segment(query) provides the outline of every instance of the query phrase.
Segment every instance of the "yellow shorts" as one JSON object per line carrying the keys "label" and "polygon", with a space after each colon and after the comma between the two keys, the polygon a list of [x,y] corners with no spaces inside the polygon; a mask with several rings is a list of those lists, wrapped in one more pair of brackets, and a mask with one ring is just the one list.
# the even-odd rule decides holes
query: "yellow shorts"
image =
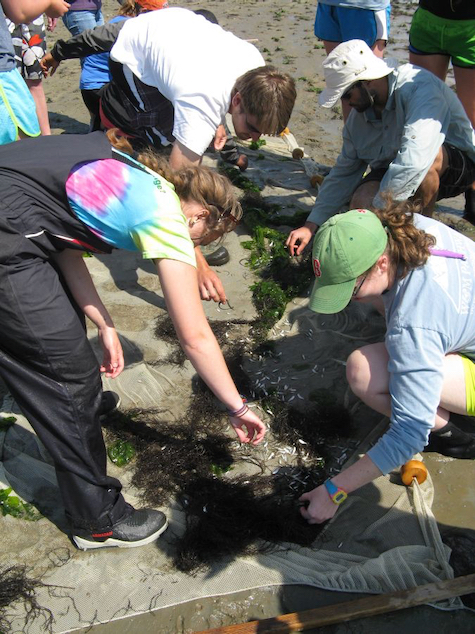
{"label": "yellow shorts", "polygon": [[467,414],[470,416],[475,416],[475,362],[465,356],[461,355],[462,360],[464,369],[465,379],[466,398],[466,402]]}

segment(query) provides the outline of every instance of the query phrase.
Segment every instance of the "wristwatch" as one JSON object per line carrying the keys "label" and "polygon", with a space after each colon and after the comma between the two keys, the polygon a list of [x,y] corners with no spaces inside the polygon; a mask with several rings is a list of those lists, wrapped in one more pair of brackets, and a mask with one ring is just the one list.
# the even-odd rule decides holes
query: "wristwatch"
{"label": "wristwatch", "polygon": [[347,494],[341,487],[337,487],[331,480],[332,479],[328,479],[323,483],[327,491],[329,496],[333,503],[339,505],[346,500]]}

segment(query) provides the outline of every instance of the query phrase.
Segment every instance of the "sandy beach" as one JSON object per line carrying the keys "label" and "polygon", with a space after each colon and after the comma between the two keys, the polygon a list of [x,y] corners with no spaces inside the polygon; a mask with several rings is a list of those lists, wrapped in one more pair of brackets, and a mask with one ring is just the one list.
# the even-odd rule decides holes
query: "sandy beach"
{"label": "sandy beach", "polygon": [[[36,523],[5,517],[0,529],[4,553],[0,563],[28,564],[30,571],[60,590],[40,590],[41,604],[52,608],[56,620],[50,631],[104,634],[140,633],[187,634],[213,627],[336,603],[363,595],[317,583],[311,578],[316,561],[304,559],[304,551],[282,555],[283,562],[258,556],[258,564],[237,558],[228,567],[216,565],[209,574],[192,578],[178,572],[172,564],[175,537],[185,531],[186,515],[176,502],[162,508],[170,516],[170,528],[157,548],[106,551],[92,554],[75,551],[64,532],[65,522],[48,459],[30,447],[33,437],[26,424],[14,441],[25,447],[26,463],[15,464],[16,446],[10,445],[3,459],[19,495],[43,494],[42,519]],[[273,391],[285,403],[305,409],[319,390],[327,391],[352,414],[357,431],[351,441],[335,440],[332,468],[336,470],[369,446],[388,423],[351,394],[345,379],[345,359],[354,348],[383,338],[384,324],[380,315],[354,307],[334,316],[317,316],[306,308],[306,293],[290,302],[283,317],[268,334],[274,354],[244,356],[242,367],[256,392]],[[116,389],[122,395],[122,407],[160,407],[159,418],[178,421],[193,401],[197,378],[189,361],[181,366],[169,362],[177,347],[156,337],[156,318],[165,315],[165,305],[153,264],[132,253],[116,253],[87,260],[98,291],[112,315],[123,344],[127,370],[115,383],[105,380],[105,388]],[[327,109],[319,108],[317,98],[324,85],[321,63],[325,57],[323,46],[313,35],[315,0],[210,0],[205,4],[191,0],[169,5],[212,10],[223,27],[255,43],[267,61],[291,74],[297,82],[298,98],[289,126],[308,158],[327,166],[333,165],[341,147],[342,118],[340,105]],[[355,500],[356,515],[345,518],[321,547],[345,558],[348,542],[370,530],[364,523],[370,513],[372,552],[362,538],[356,558],[384,556],[385,549],[402,547],[410,533],[415,552],[426,547],[418,513],[410,511],[412,497],[393,474],[379,488],[369,484],[365,495]],[[441,531],[455,526],[475,535],[475,501],[471,487],[475,473],[475,461],[457,461],[434,454],[423,454],[432,478],[423,493]],[[248,142],[241,145],[250,160],[249,177],[259,183],[265,200],[286,210],[309,212],[316,194],[300,161],[292,161],[283,140],[277,138],[259,151],[250,150]],[[225,346],[249,340],[249,324],[257,315],[249,287],[258,277],[247,265],[248,252],[241,245],[251,238],[244,225],[225,238],[232,260],[217,270],[224,282],[232,309],[229,313],[212,303],[203,303],[209,320],[223,325],[234,319],[223,337]],[[425,632],[474,632],[475,615],[462,610],[442,611],[423,606],[398,613],[317,630],[327,634]],[[79,91],[79,61],[73,59],[62,63],[54,76],[43,81],[53,134],[87,133],[89,117]],[[269,436],[269,445],[243,454],[248,463],[236,465],[229,475],[253,476],[264,462],[268,473],[284,466],[291,451]],[[387,54],[408,62],[407,33],[416,2],[397,0],[393,4],[392,32]],[[440,205],[440,212],[448,222],[470,233],[472,228],[461,220],[462,196]],[[110,464],[109,473],[121,479],[130,502],[142,504],[141,492],[131,483],[133,470]],[[24,613],[18,608],[12,631],[42,632],[42,622],[34,620],[23,630]],[[60,21],[54,33],[48,33],[48,45],[70,36]],[[117,14],[117,0],[102,0],[105,20]],[[304,573],[293,574],[287,557],[300,557]],[[38,468],[38,477],[21,473],[32,456]],[[413,585],[423,584],[433,571],[416,571]],[[388,530],[382,515],[386,513],[399,529]],[[88,335],[98,350],[96,331],[88,326]],[[113,606],[113,595],[123,592],[123,604]],[[210,155],[204,161],[216,167],[216,156]],[[433,574],[442,576],[435,561]],[[107,607],[100,597],[112,597]],[[273,412],[261,412],[270,421]],[[249,569],[254,576],[246,586]],[[3,438],[0,432],[0,457]]]}
{"label": "sandy beach", "polygon": [[[311,0],[211,0],[204,5],[193,0],[185,0],[180,3],[170,2],[170,6],[181,6],[192,9],[205,8],[214,12],[220,24],[240,37],[253,41],[268,62],[290,74],[296,79],[298,96],[289,127],[309,155],[319,162],[331,165],[339,154],[342,124],[341,110],[339,104],[330,110],[317,106],[317,96],[324,85],[321,63],[325,57],[323,46],[314,36],[313,29],[316,2]],[[62,63],[55,75],[44,82],[53,133],[85,133],[88,120],[88,114],[78,91],[79,64],[75,59]],[[407,0],[396,0],[393,4],[392,32],[388,53],[403,62],[408,60],[407,45],[407,30],[415,4]],[[103,0],[104,19],[110,19],[117,13],[117,0]],[[55,32],[48,35],[48,42],[52,45],[57,39],[70,37],[60,21]]]}

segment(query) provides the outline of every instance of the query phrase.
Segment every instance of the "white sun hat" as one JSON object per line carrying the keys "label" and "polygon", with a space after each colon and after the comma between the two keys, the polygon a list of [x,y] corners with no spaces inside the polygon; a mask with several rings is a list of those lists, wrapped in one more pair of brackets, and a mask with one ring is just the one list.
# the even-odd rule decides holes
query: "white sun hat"
{"label": "white sun hat", "polygon": [[379,79],[391,73],[397,65],[397,61],[393,59],[384,60],[377,57],[363,40],[356,39],[341,43],[330,53],[323,63],[326,87],[319,96],[319,105],[328,108],[333,106],[349,87],[358,81]]}

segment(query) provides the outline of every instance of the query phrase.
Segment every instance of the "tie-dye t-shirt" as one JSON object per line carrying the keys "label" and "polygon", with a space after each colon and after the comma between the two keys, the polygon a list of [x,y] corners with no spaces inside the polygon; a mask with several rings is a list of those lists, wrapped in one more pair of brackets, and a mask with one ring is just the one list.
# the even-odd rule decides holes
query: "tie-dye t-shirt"
{"label": "tie-dye t-shirt", "polygon": [[75,215],[94,233],[105,242],[117,248],[142,252],[144,258],[161,258],[178,260],[196,267],[194,248],[180,203],[172,185],[162,177],[150,170],[138,169],[115,159],[104,159],[76,165],[65,183],[69,203]]}

